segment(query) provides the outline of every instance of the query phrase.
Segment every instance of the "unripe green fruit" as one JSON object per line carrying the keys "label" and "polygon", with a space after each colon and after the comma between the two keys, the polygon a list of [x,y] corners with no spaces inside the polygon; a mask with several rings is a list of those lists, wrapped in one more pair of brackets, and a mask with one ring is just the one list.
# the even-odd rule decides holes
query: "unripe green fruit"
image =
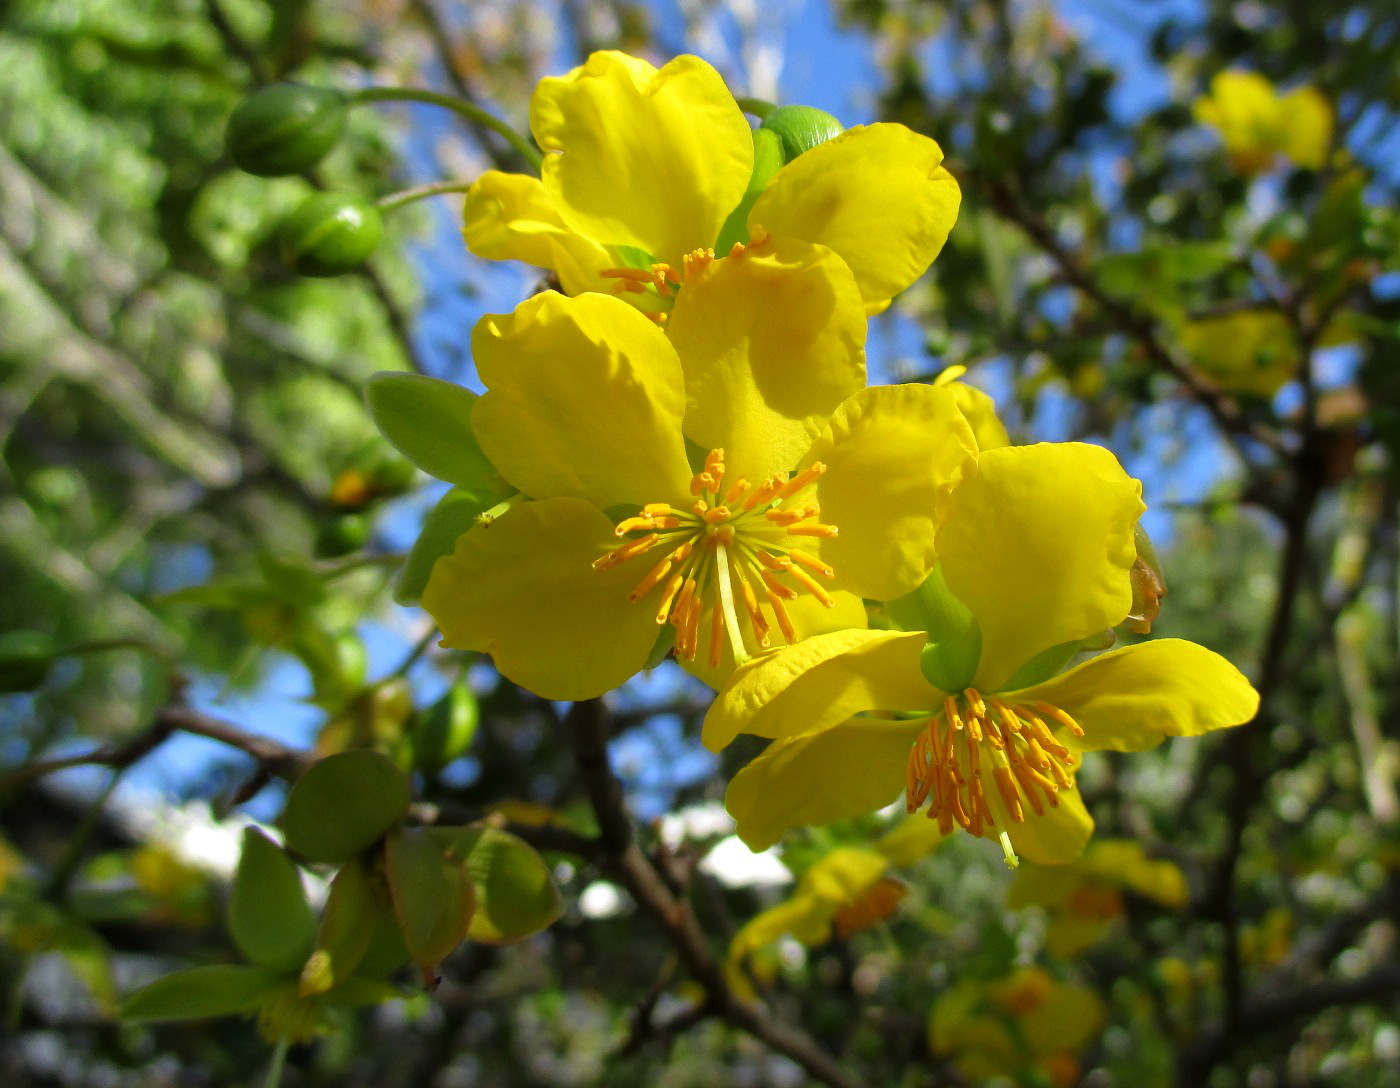
{"label": "unripe green fruit", "polygon": [[782,141],[785,160],[791,161],[803,153],[839,135],[845,130],[837,119],[824,111],[812,107],[797,105],[777,107],[764,118],[761,127],[776,133]]}
{"label": "unripe green fruit", "polygon": [[335,276],[354,270],[364,263],[377,247],[383,236],[383,222],[378,207],[356,193],[328,192],[310,196],[284,222],[281,233],[282,251],[287,262],[303,275],[321,277]]}
{"label": "unripe green fruit", "polygon": [[0,694],[31,691],[43,686],[54,661],[57,645],[51,638],[38,632],[19,630],[0,634]]}
{"label": "unripe green fruit", "polygon": [[346,128],[348,100],[340,91],[291,83],[280,83],[262,89],[243,101],[230,116],[226,136],[227,149],[234,162],[245,171],[259,176],[274,177],[299,173],[319,163],[339,142]]}
{"label": "unripe green fruit", "polygon": [[359,550],[365,546],[370,537],[371,528],[369,519],[361,514],[349,513],[334,516],[320,526],[316,535],[315,548],[317,555],[324,558],[338,558]]}

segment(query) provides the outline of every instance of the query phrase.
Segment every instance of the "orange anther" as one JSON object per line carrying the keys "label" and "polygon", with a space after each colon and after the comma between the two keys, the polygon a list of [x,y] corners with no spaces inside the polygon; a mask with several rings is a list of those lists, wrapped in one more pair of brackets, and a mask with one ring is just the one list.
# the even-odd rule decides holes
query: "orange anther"
{"label": "orange anther", "polygon": [[707,524],[712,525],[728,520],[731,515],[727,507],[723,506],[717,506],[707,511],[702,515],[704,520]]}
{"label": "orange anther", "polygon": [[778,497],[784,499],[789,498],[824,474],[827,466],[820,462],[816,462],[785,483],[778,493]]}
{"label": "orange anther", "polygon": [[820,524],[812,525],[795,525],[788,528],[788,535],[817,537],[830,539],[839,536],[839,529],[835,526]]}
{"label": "orange anther", "polygon": [[833,601],[824,588],[803,570],[797,567],[792,567],[787,573],[805,588],[827,608],[833,607]]}
{"label": "orange anther", "polygon": [[793,548],[788,550],[788,557],[815,573],[828,579],[834,578],[834,569],[817,558],[801,550]]}
{"label": "orange anther", "polygon": [[777,581],[775,577],[770,571],[765,570],[760,572],[762,580],[771,592],[786,600],[796,600],[799,595],[797,591]]}

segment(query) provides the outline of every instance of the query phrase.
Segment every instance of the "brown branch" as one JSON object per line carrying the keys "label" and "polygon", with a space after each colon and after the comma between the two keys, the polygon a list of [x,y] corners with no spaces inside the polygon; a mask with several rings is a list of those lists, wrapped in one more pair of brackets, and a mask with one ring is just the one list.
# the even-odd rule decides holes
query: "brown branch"
{"label": "brown branch", "polygon": [[181,705],[171,705],[161,710],[150,727],[123,743],[103,746],[77,755],[25,764],[0,779],[0,794],[51,774],[80,766],[103,766],[115,769],[125,769],[142,760],[176,733],[203,736],[237,749],[253,757],[262,772],[291,780],[300,774],[314,759],[310,753],[288,747],[270,739],[250,733],[230,723]]}
{"label": "brown branch", "polygon": [[1177,1083],[1183,1088],[1193,1088],[1205,1082],[1206,1075],[1228,1053],[1246,1040],[1275,1033],[1297,1020],[1334,1008],[1373,1003],[1393,1003],[1400,995],[1400,966],[1388,964],[1357,978],[1335,981],[1329,980],[1291,991],[1266,995],[1246,1005],[1233,1026],[1216,1029],[1201,1036],[1183,1053],[1178,1064]]}
{"label": "brown branch", "polygon": [[705,1001],[681,1021],[688,1024],[711,1014],[748,1033],[798,1064],[815,1080],[836,1088],[864,1088],[864,1083],[845,1070],[810,1037],[800,1029],[776,1020],[761,1006],[744,1002],[734,993],[689,904],[674,893],[659,870],[635,843],[623,801],[622,789],[608,762],[609,714],[600,699],[575,703],[566,717],[577,765],[600,828],[598,865],[626,889],[642,909],[661,924],[680,961],[705,994]]}
{"label": "brown branch", "polygon": [[1092,301],[1112,320],[1116,327],[1139,345],[1152,365],[1180,382],[1226,433],[1250,439],[1280,454],[1286,452],[1281,439],[1274,431],[1260,428],[1245,418],[1236,402],[1213,383],[1176,358],[1158,336],[1154,319],[1138,310],[1129,303],[1106,292],[1044,219],[1021,203],[1007,179],[984,179],[994,207],[1001,215],[1013,222],[1054,262],[1064,280]]}

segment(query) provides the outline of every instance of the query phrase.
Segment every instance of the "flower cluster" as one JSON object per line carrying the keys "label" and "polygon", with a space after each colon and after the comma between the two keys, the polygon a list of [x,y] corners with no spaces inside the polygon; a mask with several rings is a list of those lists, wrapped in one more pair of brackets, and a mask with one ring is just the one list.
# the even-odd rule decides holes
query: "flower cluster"
{"label": "flower cluster", "polygon": [[[791,829],[872,811],[899,798],[942,838],[958,828],[1000,843],[1008,862],[1070,863],[1085,848],[1093,823],[1074,785],[1084,751],[1132,750],[1249,721],[1258,697],[1235,667],[1203,647],[1175,639],[1139,642],[1073,662],[1111,644],[1114,629],[1148,633],[1166,588],[1140,524],[1141,490],[1106,449],[1075,442],[1012,447],[986,396],[959,382],[867,387],[864,352],[866,320],[923,273],[944,246],[961,194],[934,141],[891,123],[841,130],[832,118],[784,129],[793,116],[775,108],[755,131],[715,70],[692,56],[657,67],[619,53],[598,53],[565,77],[541,81],[531,105],[531,130],[545,154],[540,177],[487,172],[466,199],[465,241],[479,257],[521,260],[548,271],[558,287],[477,325],[471,345],[485,393],[471,408],[471,434],[510,494],[437,560],[422,597],[449,646],[488,653],[505,676],[549,699],[595,698],[667,654],[719,690],[704,726],[703,743],[718,751],[743,732],[772,741],[731,783],[727,802],[744,842],[760,850]],[[881,853],[841,856],[870,870],[845,883],[812,873],[797,899],[736,944],[735,964],[783,931],[826,934],[877,888],[875,916],[893,904]]]}

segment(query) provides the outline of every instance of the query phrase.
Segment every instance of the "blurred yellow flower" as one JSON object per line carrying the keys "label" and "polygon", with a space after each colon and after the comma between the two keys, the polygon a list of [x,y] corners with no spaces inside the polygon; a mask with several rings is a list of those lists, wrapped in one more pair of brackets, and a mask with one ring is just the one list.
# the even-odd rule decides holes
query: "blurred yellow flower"
{"label": "blurred yellow flower", "polygon": [[1071,959],[1103,938],[1126,911],[1122,893],[1127,890],[1175,910],[1184,907],[1188,897],[1184,873],[1170,861],[1147,858],[1140,844],[1129,840],[1102,840],[1091,843],[1080,858],[1065,866],[1028,865],[1020,869],[1007,897],[1008,908],[1039,906],[1047,911],[1046,949],[1060,959]]}
{"label": "blurred yellow flower", "polygon": [[938,848],[944,840],[936,825],[922,819],[903,819],[876,842],[873,849],[840,846],[819,859],[802,876],[792,894],[781,903],[756,915],[740,929],[731,942],[727,966],[731,986],[746,999],[754,997],[748,974],[767,980],[778,966],[771,947],[786,935],[809,947],[818,947],[835,935],[843,940],[892,916],[908,889],[888,873],[891,865],[907,866]]}
{"label": "blurred yellow flower", "polygon": [[1254,715],[1259,698],[1246,679],[1225,659],[1189,641],[1166,639],[1119,648],[1054,676],[1086,640],[1124,621],[1133,606],[1132,570],[1138,559],[1134,529],[1141,512],[1140,487],[1103,448],[1073,442],[982,451],[974,475],[958,486],[938,536],[936,572],[919,592],[935,599],[944,619],[942,630],[850,630],[821,635],[759,657],[737,670],[707,714],[702,740],[717,751],[743,731],[775,741],[733,779],[725,801],[742,839],[755,851],[775,843],[791,827],[826,823],[889,805],[904,788],[910,813],[926,805],[944,834],[956,827],[1000,842],[1011,866],[1022,856],[1047,865],[1069,862],[1082,852],[1094,825],[1073,785],[1081,751],[1145,749],[1170,736],[1188,736],[1243,723]]}
{"label": "blurred yellow flower", "polygon": [[979,1083],[988,1078],[1038,1071],[1056,1088],[1067,1088],[1080,1082],[1077,1056],[1098,1034],[1104,1026],[1105,1008],[1095,992],[1087,987],[1060,982],[1039,967],[1020,967],[1000,980],[959,982],[937,999],[931,1011],[928,1030],[930,1051],[951,1061],[967,1080]]}
{"label": "blurred yellow flower", "polygon": [[1315,87],[1302,86],[1282,96],[1264,76],[1244,70],[1224,70],[1211,80],[1210,93],[1193,102],[1193,112],[1197,121],[1215,128],[1237,170],[1247,175],[1271,169],[1278,156],[1284,156],[1300,167],[1317,170],[1325,165],[1331,146],[1334,114],[1330,103]]}
{"label": "blurred yellow flower", "polygon": [[[465,239],[472,253],[488,259],[516,259],[556,273],[565,293],[622,292],[641,309],[657,314],[669,310],[687,254],[714,248],[729,217],[745,198],[755,171],[755,144],[750,125],[717,71],[696,56],[680,56],[658,69],[642,59],[611,51],[596,53],[564,77],[542,79],[531,100],[530,128],[545,154],[541,178],[489,170],[472,186],[465,204]],[[961,194],[935,142],[896,123],[852,128],[781,166],[749,209],[743,242],[767,232],[829,247],[850,265],[866,309],[875,313],[922,274],[938,254],[956,218]]]}
{"label": "blurred yellow flower", "polygon": [[663,624],[675,628],[675,653],[683,666],[715,685],[739,662],[772,643],[865,624],[863,599],[888,600],[916,588],[933,566],[935,531],[953,488],[976,459],[974,439],[951,390],[918,385],[865,388],[865,317],[851,272],[831,251],[790,239],[768,238],[726,261],[691,261],[686,285],[665,332],[623,301],[601,294],[535,296],[509,315],[487,316],[474,331],[473,352],[487,391],[474,408],[475,437],[501,475],[528,498],[459,538],[454,554],[438,560],[422,598],[448,646],[490,653],[505,676],[549,699],[587,699],[618,686],[650,660]]}

